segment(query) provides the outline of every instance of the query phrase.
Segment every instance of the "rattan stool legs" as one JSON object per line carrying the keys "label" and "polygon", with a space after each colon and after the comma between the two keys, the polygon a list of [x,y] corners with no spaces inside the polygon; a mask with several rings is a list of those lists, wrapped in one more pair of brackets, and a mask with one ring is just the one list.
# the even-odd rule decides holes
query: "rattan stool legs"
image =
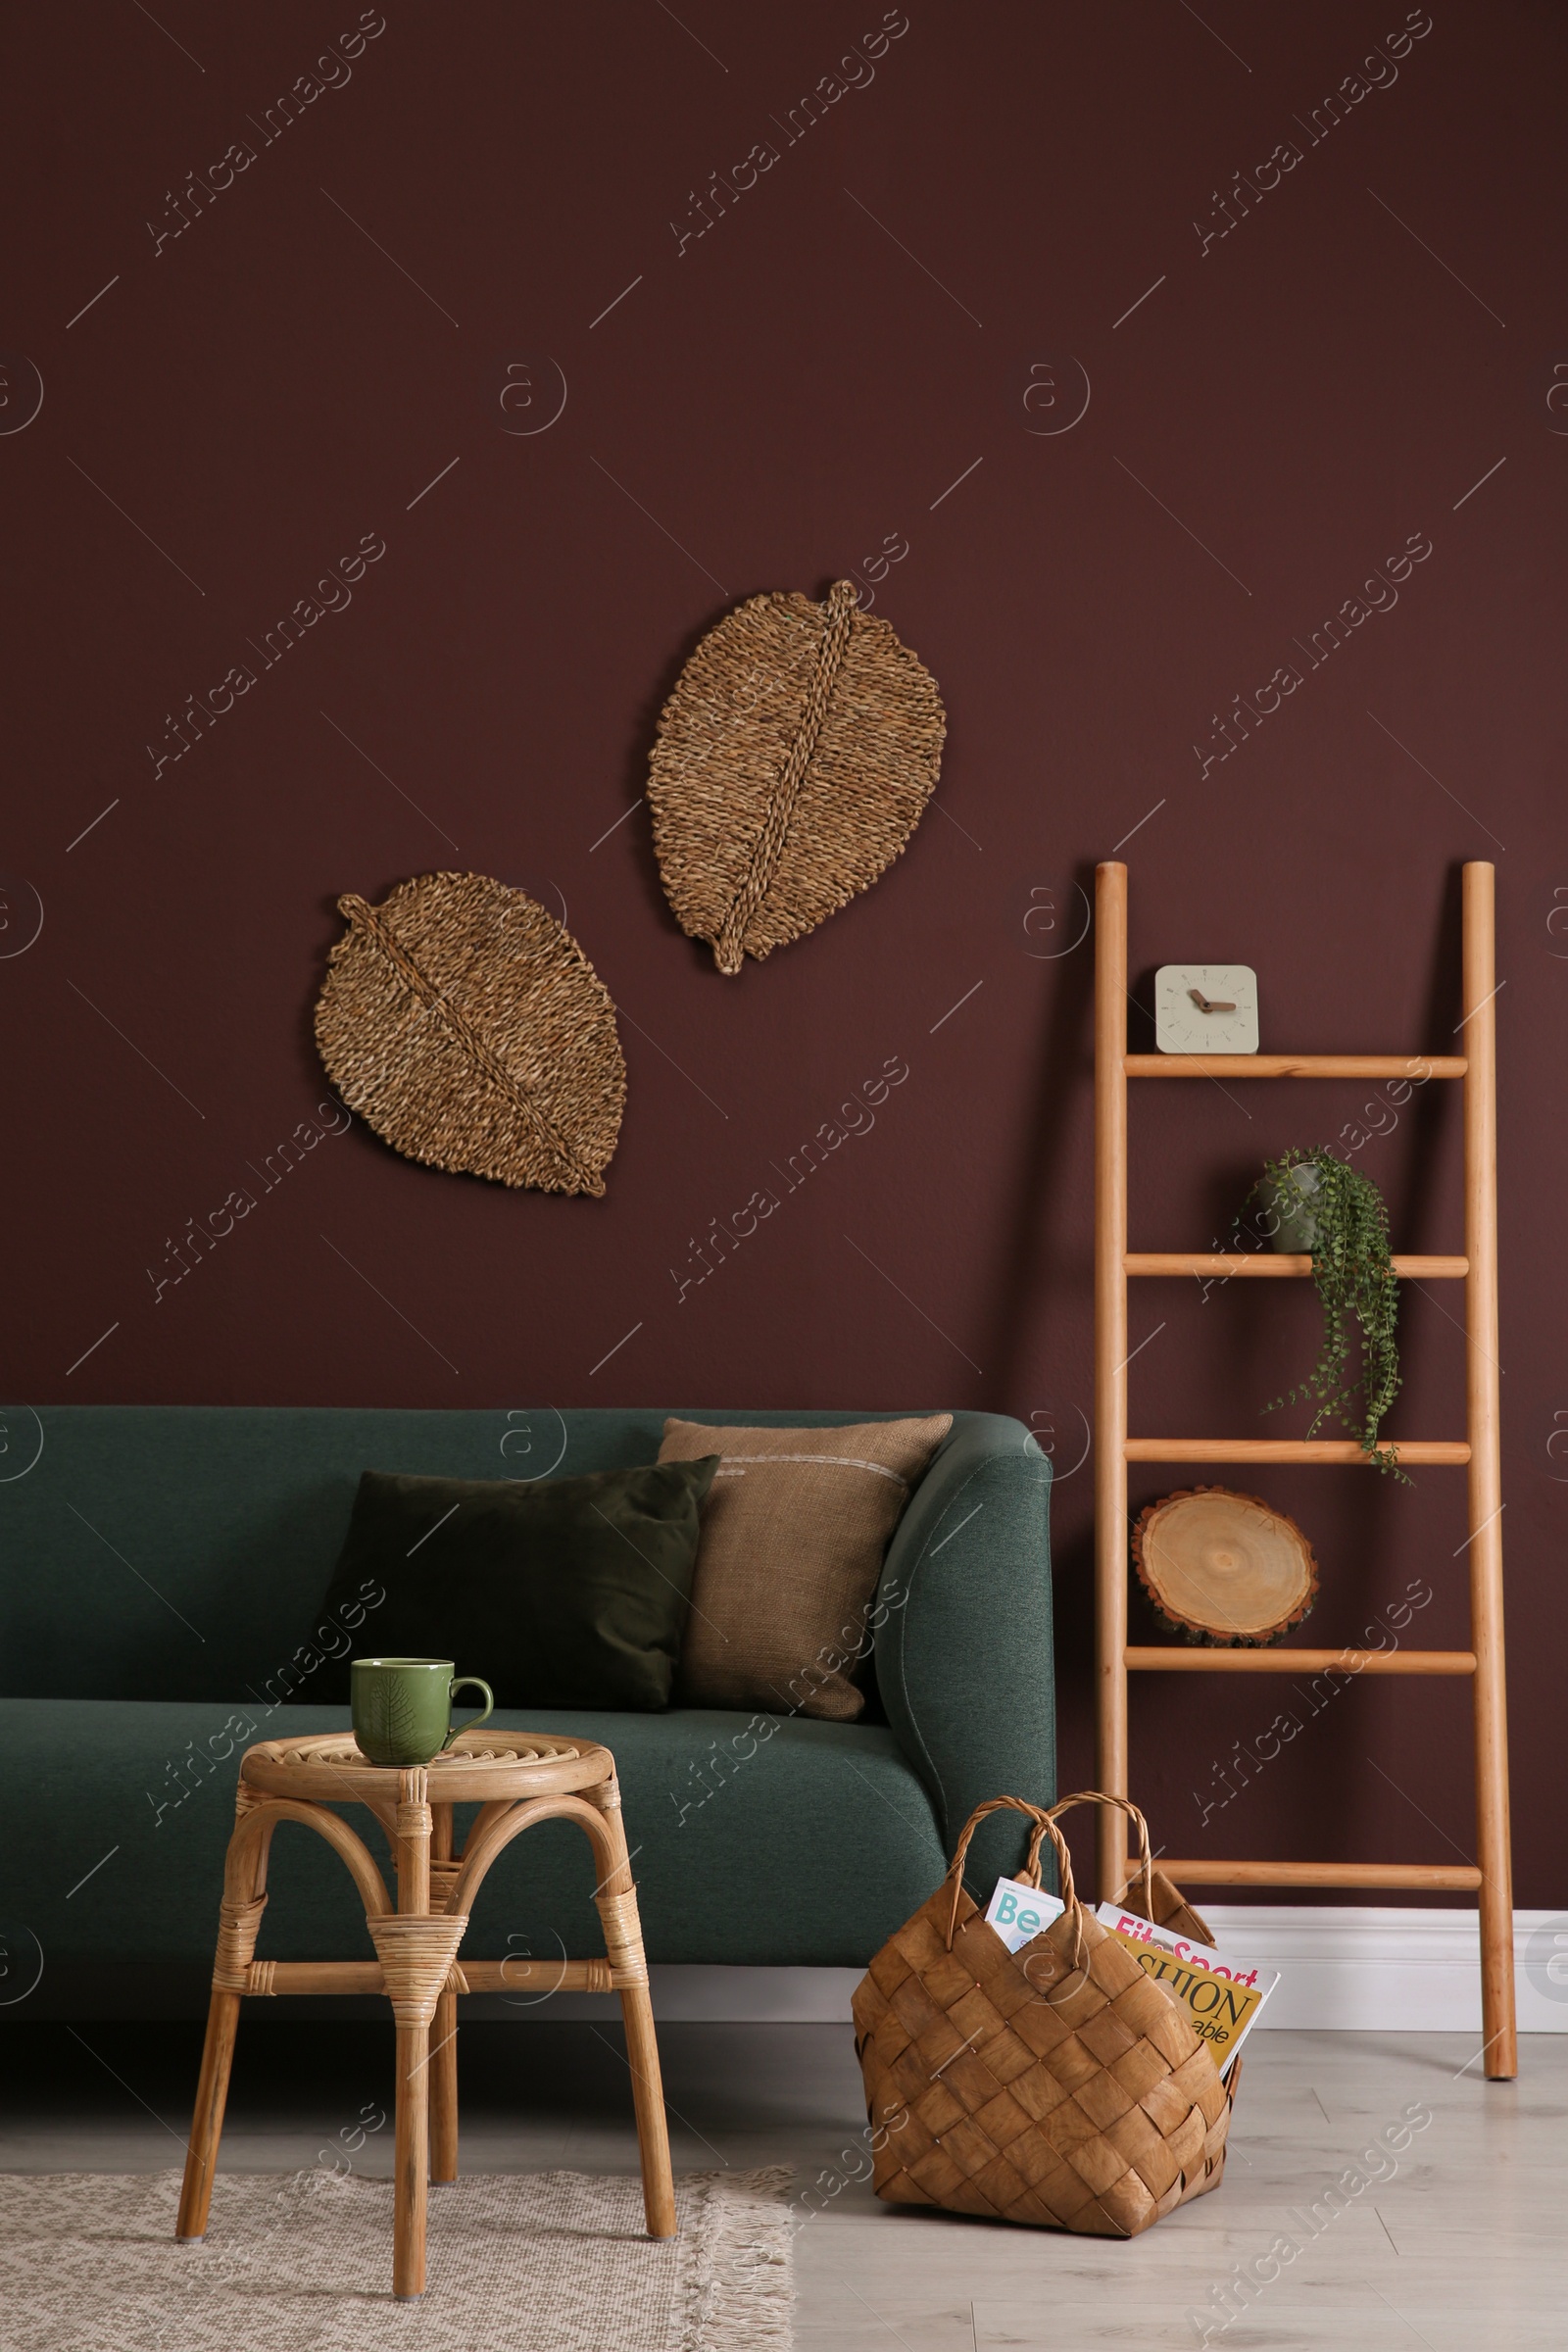
{"label": "rattan stool legs", "polygon": [[180,2240],[201,2239],[206,2233],[211,2200],[213,2173],[225,2106],[239,2015],[240,1995],[215,1989],[212,1994],[176,2229]]}
{"label": "rattan stool legs", "polygon": [[[456,1749],[437,1771],[379,1772],[361,1761],[334,1771],[327,1741],[272,1741],[246,1754],[227,1860],[208,2024],[176,2229],[181,2241],[206,2233],[241,1999],[247,1995],[385,1992],[396,2024],[393,2292],[407,2298],[424,2291],[427,2184],[458,2178],[457,2006],[461,1992],[523,1988],[615,1990],[620,1996],[636,2116],[648,2231],[655,2238],[675,2234],[674,2193],[648,1975],[612,1763],[607,1751],[552,1741],[549,1773],[528,1761],[496,1771],[507,1759]],[[545,1818],[574,1819],[590,1838],[600,1877],[595,1896],[608,1953],[602,1962],[458,1961],[472,1899],[496,1857],[512,1839]],[[256,1962],[254,1954],[263,1912],[270,1838],[280,1820],[298,1820],[331,1842],[355,1878],[378,1958],[373,1962]],[[324,1785],[333,1797],[368,1804],[388,1836],[395,1867],[396,1909],[368,1849],[317,1792]],[[481,1804],[461,1858],[453,1853],[453,1802],[477,1797]],[[432,1776],[442,1785],[441,1800],[429,1801]],[[569,1777],[561,1756],[579,1767]]]}

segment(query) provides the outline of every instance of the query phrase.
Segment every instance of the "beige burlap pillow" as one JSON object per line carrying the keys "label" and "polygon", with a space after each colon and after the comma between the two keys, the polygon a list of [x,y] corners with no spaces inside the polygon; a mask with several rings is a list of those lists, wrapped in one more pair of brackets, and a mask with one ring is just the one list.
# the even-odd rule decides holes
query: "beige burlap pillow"
{"label": "beige burlap pillow", "polygon": [[660,1461],[721,1456],[703,1513],[690,1611],[676,1683],[676,1704],[751,1708],[849,1722],[862,1713],[865,1695],[855,1681],[870,1651],[872,1603],[887,1545],[917,1481],[952,1426],[952,1415],[821,1429],[718,1427],[666,1420]]}

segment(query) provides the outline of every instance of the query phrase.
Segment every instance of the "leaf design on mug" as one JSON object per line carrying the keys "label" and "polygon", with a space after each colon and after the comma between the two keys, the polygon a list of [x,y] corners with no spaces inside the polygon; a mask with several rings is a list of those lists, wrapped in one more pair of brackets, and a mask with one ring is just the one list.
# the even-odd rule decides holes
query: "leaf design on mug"
{"label": "leaf design on mug", "polygon": [[392,1675],[378,1674],[368,1679],[368,1687],[365,1694],[364,1709],[366,1736],[373,1748],[387,1755],[410,1752],[418,1745],[416,1713],[400,1679]]}

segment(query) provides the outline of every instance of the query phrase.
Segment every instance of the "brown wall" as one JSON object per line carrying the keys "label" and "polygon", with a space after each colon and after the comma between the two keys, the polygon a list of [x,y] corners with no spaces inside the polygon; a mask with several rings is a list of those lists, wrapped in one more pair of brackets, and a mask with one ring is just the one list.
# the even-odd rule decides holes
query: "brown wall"
{"label": "brown wall", "polygon": [[[0,337],[42,371],[42,412],[0,447],[9,583],[9,939],[38,938],[0,965],[10,1123],[6,1385],[36,1405],[68,1399],[985,1405],[1017,1413],[1054,1446],[1066,1778],[1089,1773],[1090,981],[1078,888],[1126,836],[1135,971],[1176,958],[1252,961],[1270,1046],[1445,1050],[1455,1019],[1457,864],[1494,856],[1500,890],[1504,1402],[1520,1900],[1565,1897],[1556,1790],[1568,1377],[1560,1363],[1568,876],[1559,786],[1563,466],[1560,118],[1568,25],[1544,6],[1449,9],[1318,115],[1404,9],[1103,8],[910,4],[885,48],[880,6],[400,6],[284,130],[266,116],[356,11],[212,12],[165,0],[159,23],[123,8],[25,12],[11,30],[9,302]],[[652,717],[694,638],[744,594],[879,573],[876,604],[938,675],[952,722],[939,804],[887,880],[817,935],[729,982],[672,925],[638,810]],[[405,1164],[359,1127],[323,1140],[270,1193],[250,1172],[325,1099],[308,1023],[343,889],[368,895],[434,865],[499,874],[566,916],[622,1009],[630,1107],[603,1202],[516,1195]],[[1171,1847],[1190,1846],[1218,1763],[1290,1703],[1302,1734],[1207,1826],[1217,1848],[1447,1859],[1471,1847],[1463,1689],[1351,1690],[1321,1713],[1275,1686],[1145,1693],[1137,1778]],[[1326,1572],[1314,1639],[1354,1639],[1415,1578],[1434,1590],[1408,1640],[1463,1636],[1460,1482],[1265,1473],[1256,1483],[1311,1529]],[[1136,1296],[1135,1427],[1242,1431],[1311,1357],[1311,1298],[1170,1288]],[[1206,1247],[1267,1152],[1343,1135],[1360,1097],[1185,1087],[1136,1102],[1135,1244]],[[1433,1092],[1356,1156],[1385,1187],[1404,1248],[1458,1247],[1456,1102]],[[699,1286],[692,1250],[892,1056],[909,1073],[858,1133]],[[1458,1430],[1462,1351],[1450,1295],[1407,1302],[1405,1433]],[[1316,668],[1301,644],[1415,534],[1432,551]],[[366,535],[385,548],[294,647],[268,668],[256,647]],[[179,759],[166,719],[239,664],[257,680]],[[245,1186],[258,1204],[181,1282],[169,1244]],[[1225,759],[1216,718],[1292,663],[1302,682]],[[778,158],[702,232],[701,190],[769,141]],[[857,44],[856,81],[792,140],[789,112]],[[241,141],[255,156],[220,193],[176,199]],[[526,361],[534,406],[501,408],[507,367]]]}

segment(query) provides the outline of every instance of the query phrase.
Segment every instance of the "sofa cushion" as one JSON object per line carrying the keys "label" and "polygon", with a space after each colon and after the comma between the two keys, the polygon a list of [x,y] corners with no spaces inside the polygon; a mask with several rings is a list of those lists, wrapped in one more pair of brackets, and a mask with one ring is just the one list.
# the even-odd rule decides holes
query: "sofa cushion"
{"label": "sofa cushion", "polygon": [[[557,1708],[589,1705],[639,1711],[667,1707],[686,1619],[699,1532],[699,1509],[718,1463],[709,1458],[522,1483],[416,1477],[367,1470],[361,1478],[347,1538],[323,1602],[301,1632],[307,1636],[318,1617],[330,1623],[367,1595],[379,1596],[373,1619],[352,1645],[361,1655],[452,1658],[460,1675],[482,1675],[501,1706]],[[348,1658],[328,1660],[318,1686],[322,1702],[341,1703],[349,1696]]]}
{"label": "sofa cushion", "polygon": [[722,1427],[669,1419],[661,1448],[662,1463],[719,1451],[721,1462],[706,1505],[678,1686],[680,1697],[688,1705],[790,1708],[808,1716],[851,1722],[866,1703],[858,1677],[872,1648],[870,1610],[888,1544],[917,1481],[954,1425],[950,1413],[921,1418],[820,1428]]}
{"label": "sofa cushion", "polygon": [[[678,1709],[662,1714],[505,1711],[497,1725],[595,1739],[615,1754],[647,1948],[653,1961],[859,1966],[931,1891],[947,1866],[930,1799],[886,1729]],[[44,2013],[53,1980],[84,1961],[209,1970],[241,1751],[255,1740],[346,1728],[347,1709],[158,1702],[0,1700],[0,1924],[20,1951],[35,1936],[44,1956],[43,1985],[0,2020]],[[573,1824],[554,1820],[527,1832],[501,1855],[480,1891],[469,1936],[474,1956],[590,1957],[602,1952],[591,1847]],[[373,1958],[354,1886],[325,1841],[287,1822],[275,1834],[260,1957]],[[385,1868],[384,1845],[363,1809],[344,1809]]]}

